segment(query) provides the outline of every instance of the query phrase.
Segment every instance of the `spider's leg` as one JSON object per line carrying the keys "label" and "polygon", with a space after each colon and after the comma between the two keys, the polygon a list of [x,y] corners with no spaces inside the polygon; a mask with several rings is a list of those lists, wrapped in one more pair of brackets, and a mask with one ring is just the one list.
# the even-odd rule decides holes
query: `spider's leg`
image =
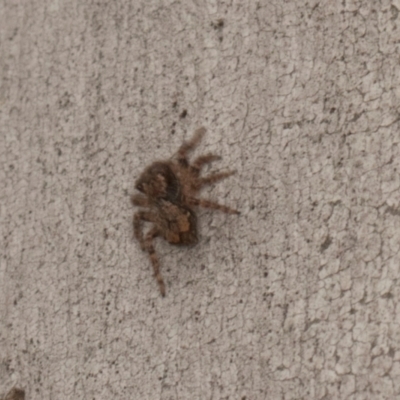
{"label": "spider's leg", "polygon": [[191,170],[195,172],[198,176],[202,167],[206,164],[215,161],[222,159],[221,158],[221,157],[210,153],[205,155],[197,157],[193,162],[191,165]]}
{"label": "spider's leg", "polygon": [[153,227],[146,235],[145,240],[145,246],[146,250],[149,254],[150,260],[151,260],[154,272],[154,275],[158,283],[160,291],[163,297],[166,295],[165,289],[165,285],[160,271],[159,265],[159,261],[154,248],[153,243],[153,239],[159,235],[159,231],[157,227]]}
{"label": "spider's leg", "polygon": [[198,199],[193,197],[189,197],[191,198],[188,198],[188,202],[190,205],[197,206],[205,208],[213,209],[214,210],[218,210],[228,214],[240,214],[240,212],[236,210],[231,208],[206,199]]}
{"label": "spider's leg", "polygon": [[203,127],[201,127],[196,130],[192,138],[188,141],[183,143],[179,149],[178,151],[177,158],[180,163],[186,165],[188,165],[187,154],[191,151],[198,145],[207,130]]}
{"label": "spider's leg", "polygon": [[236,173],[236,171],[225,171],[227,172],[216,173],[209,175],[205,177],[201,178],[198,179],[198,186],[200,189],[200,187],[212,184],[228,177]]}
{"label": "spider's leg", "polygon": [[145,250],[145,240],[143,234],[143,226],[142,221],[153,222],[155,222],[156,218],[156,216],[152,213],[148,211],[139,211],[134,214],[133,222],[134,234],[135,238],[139,241],[142,250]]}
{"label": "spider's leg", "polygon": [[138,206],[145,207],[149,205],[148,198],[143,195],[139,194],[135,194],[131,196],[131,201],[133,205]]}

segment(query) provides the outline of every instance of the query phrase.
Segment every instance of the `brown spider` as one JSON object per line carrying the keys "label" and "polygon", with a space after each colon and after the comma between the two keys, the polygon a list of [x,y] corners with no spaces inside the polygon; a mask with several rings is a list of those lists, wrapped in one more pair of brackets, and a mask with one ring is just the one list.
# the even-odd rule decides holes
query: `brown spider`
{"label": "brown spider", "polygon": [[[148,209],[135,212],[133,221],[134,233],[141,246],[142,250],[148,252],[150,257],[161,294],[165,297],[165,285],[159,269],[159,262],[153,244],[153,239],[159,235],[172,245],[192,245],[198,242],[197,231],[197,217],[192,207],[198,206],[221,211],[230,214],[240,214],[237,210],[228,207],[206,199],[200,199],[196,196],[202,187],[209,185],[232,175],[236,171],[229,171],[211,174],[205,177],[200,177],[201,168],[206,164],[222,158],[216,155],[208,154],[197,157],[191,165],[188,160],[188,155],[199,143],[206,132],[205,128],[198,128],[191,140],[182,144],[175,156],[168,160],[155,162],[145,169],[135,184],[135,188],[143,194],[132,195],[132,203],[137,206],[145,207]],[[154,223],[152,227],[144,236],[142,221]]]}

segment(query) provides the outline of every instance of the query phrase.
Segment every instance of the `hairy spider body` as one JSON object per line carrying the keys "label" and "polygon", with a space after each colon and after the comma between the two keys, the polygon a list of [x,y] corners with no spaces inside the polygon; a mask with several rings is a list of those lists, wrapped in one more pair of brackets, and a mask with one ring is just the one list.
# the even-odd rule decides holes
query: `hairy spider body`
{"label": "hairy spider body", "polygon": [[[203,187],[214,183],[234,174],[234,171],[229,171],[211,174],[205,177],[200,176],[201,170],[204,165],[221,158],[212,154],[203,155],[197,158],[190,165],[188,155],[199,143],[205,132],[205,128],[198,128],[191,140],[182,144],[176,155],[169,160],[155,162],[145,169],[136,182],[135,187],[141,194],[132,195],[132,204],[145,208],[134,214],[134,237],[139,241],[141,248],[149,254],[161,294],[165,297],[165,285],[159,269],[159,262],[153,244],[153,238],[162,237],[170,244],[179,245],[192,245],[198,242],[197,230],[197,218],[193,208],[197,206],[221,211],[230,214],[240,214],[236,210],[209,200],[201,199],[196,196]],[[153,223],[152,227],[145,235],[143,231],[143,221]]]}

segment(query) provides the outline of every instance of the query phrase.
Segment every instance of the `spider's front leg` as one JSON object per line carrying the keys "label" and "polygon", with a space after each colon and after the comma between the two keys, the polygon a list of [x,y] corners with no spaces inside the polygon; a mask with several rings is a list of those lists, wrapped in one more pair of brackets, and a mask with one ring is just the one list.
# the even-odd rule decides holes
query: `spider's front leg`
{"label": "spider's front leg", "polygon": [[183,143],[179,149],[178,152],[177,158],[180,163],[184,165],[188,165],[187,154],[195,148],[199,143],[207,130],[203,127],[202,127],[198,129],[197,129],[194,134],[191,140],[188,141]]}
{"label": "spider's front leg", "polygon": [[204,165],[212,162],[215,161],[221,160],[221,156],[215,155],[211,153],[208,154],[204,155],[203,155],[196,158],[191,165],[191,169],[196,172],[199,173],[201,169]]}
{"label": "spider's front leg", "polygon": [[237,172],[235,171],[228,171],[224,172],[211,174],[208,176],[201,178],[198,179],[198,186],[199,188],[207,185],[210,185],[228,177],[233,175]]}
{"label": "spider's front leg", "polygon": [[193,197],[189,197],[188,200],[189,204],[195,206],[212,209],[214,210],[218,210],[228,214],[240,214],[240,212],[236,210],[226,206],[209,200],[203,199],[198,199]]}
{"label": "spider's front leg", "polygon": [[158,283],[160,291],[164,298],[166,293],[165,289],[165,285],[160,271],[159,261],[154,248],[153,243],[153,239],[158,236],[160,233],[157,227],[153,227],[146,235],[145,240],[145,248],[149,255],[153,268],[155,277]]}

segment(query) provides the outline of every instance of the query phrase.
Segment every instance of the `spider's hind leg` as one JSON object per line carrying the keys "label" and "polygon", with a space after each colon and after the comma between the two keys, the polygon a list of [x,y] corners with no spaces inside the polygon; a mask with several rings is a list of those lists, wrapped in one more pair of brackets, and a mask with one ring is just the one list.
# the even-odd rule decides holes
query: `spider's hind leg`
{"label": "spider's hind leg", "polygon": [[191,198],[188,199],[189,204],[195,206],[221,211],[228,214],[240,214],[240,212],[227,206],[208,200],[191,197]]}
{"label": "spider's hind leg", "polygon": [[145,239],[143,235],[143,226],[142,221],[153,222],[157,221],[156,220],[156,216],[152,213],[147,211],[139,211],[134,214],[133,223],[134,236],[138,241],[142,249],[142,250],[146,250],[145,247]]}
{"label": "spider's hind leg", "polygon": [[164,298],[166,293],[165,289],[165,285],[162,276],[160,272],[160,268],[159,261],[154,248],[153,243],[153,239],[158,236],[160,233],[157,227],[153,227],[146,235],[144,243],[146,251],[148,252],[153,268],[155,277],[158,283],[161,294]]}

